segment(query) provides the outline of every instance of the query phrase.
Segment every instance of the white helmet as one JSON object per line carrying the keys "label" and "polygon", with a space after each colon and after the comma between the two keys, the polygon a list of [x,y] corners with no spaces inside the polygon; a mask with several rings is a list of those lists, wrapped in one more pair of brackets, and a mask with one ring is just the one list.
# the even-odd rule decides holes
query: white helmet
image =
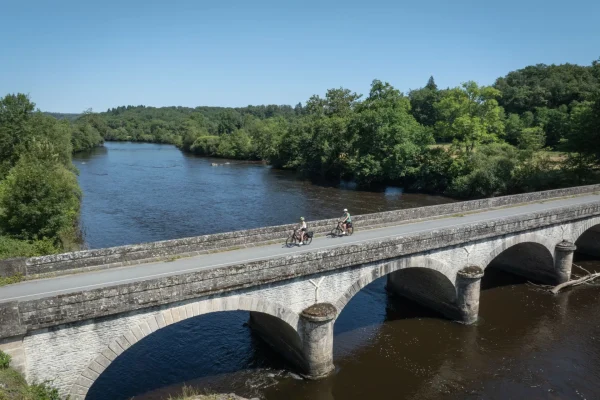
{"label": "white helmet", "polygon": [[342,211],[347,212],[348,212],[348,209],[346,208]]}

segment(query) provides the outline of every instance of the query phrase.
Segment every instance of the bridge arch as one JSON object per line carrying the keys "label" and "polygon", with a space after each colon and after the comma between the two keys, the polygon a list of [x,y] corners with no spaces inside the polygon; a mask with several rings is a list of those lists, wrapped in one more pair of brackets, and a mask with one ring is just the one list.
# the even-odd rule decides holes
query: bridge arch
{"label": "bridge arch", "polygon": [[356,282],[345,291],[334,303],[338,311],[338,317],[353,297],[365,287],[374,281],[382,277],[397,271],[405,270],[426,279],[430,282],[435,282],[440,290],[445,296],[454,300],[456,296],[455,282],[456,272],[449,265],[442,262],[426,256],[415,256],[396,260],[382,264],[359,277]]}
{"label": "bridge arch", "polygon": [[600,224],[600,217],[591,218],[583,221],[581,221],[573,224],[573,227],[571,237],[571,242],[576,243],[577,241],[584,233]]}
{"label": "bridge arch", "polygon": [[173,304],[144,319],[141,323],[134,324],[126,333],[114,339],[101,351],[94,357],[78,376],[69,393],[70,398],[75,400],[84,399],[92,385],[117,357],[139,341],[157,331],[172,324],[191,318],[216,312],[233,311],[244,311],[255,312],[268,315],[281,321],[298,334],[299,314],[277,303],[257,297],[247,296],[231,296],[229,297],[197,300]]}
{"label": "bridge arch", "polygon": [[502,239],[500,244],[491,251],[483,260],[481,266],[484,270],[491,266],[519,276],[538,281],[550,283],[554,283],[557,278],[557,273],[555,267],[555,253],[556,239],[533,233],[527,233]]}
{"label": "bridge arch", "polygon": [[[488,255],[484,257],[480,266],[484,269],[488,267],[498,256],[515,246],[519,246],[518,248],[527,251],[532,249],[536,249],[543,254],[541,247],[545,248],[552,259],[553,263],[555,246],[558,243],[550,237],[546,237],[536,233],[524,233],[518,235],[502,238],[499,245],[494,248]],[[551,267],[554,265],[548,265]]]}
{"label": "bridge arch", "polygon": [[582,221],[573,224],[574,226],[572,230],[572,241],[577,247],[577,251],[583,254],[595,257],[600,257],[600,216]]}

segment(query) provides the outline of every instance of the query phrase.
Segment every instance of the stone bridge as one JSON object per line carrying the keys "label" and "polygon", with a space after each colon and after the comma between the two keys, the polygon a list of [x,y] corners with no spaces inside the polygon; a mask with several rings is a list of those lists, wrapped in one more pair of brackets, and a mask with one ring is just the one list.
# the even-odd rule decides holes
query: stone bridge
{"label": "stone bridge", "polygon": [[455,321],[470,325],[477,321],[480,281],[489,265],[541,282],[557,283],[569,280],[574,250],[600,257],[600,185],[509,196],[359,216],[355,218],[356,233],[351,237],[333,238],[322,235],[336,225],[334,219],[308,223],[317,236],[311,245],[300,248],[286,248],[281,245],[290,229],[289,225],[152,243],[33,258],[0,261],[0,275],[22,274],[29,280],[0,288],[0,349],[13,356],[13,366],[22,371],[30,382],[52,379],[63,395],[83,400],[89,389],[108,366],[130,347],[165,326],[208,313],[238,310],[250,311],[250,326],[308,377],[315,379],[325,376],[333,370],[333,324],[353,296],[374,280],[387,275],[389,291],[416,301]]}

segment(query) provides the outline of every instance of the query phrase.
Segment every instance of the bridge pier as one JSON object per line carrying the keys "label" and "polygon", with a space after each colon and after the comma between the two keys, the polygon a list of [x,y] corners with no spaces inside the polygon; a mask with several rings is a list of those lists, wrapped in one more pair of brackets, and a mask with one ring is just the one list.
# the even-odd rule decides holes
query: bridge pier
{"label": "bridge pier", "polygon": [[574,251],[578,248],[573,243],[566,241],[562,241],[556,245],[555,250],[555,262],[556,280],[558,284],[566,282],[570,280],[571,274],[572,264]]}
{"label": "bridge pier", "polygon": [[577,247],[577,251],[583,254],[591,256],[600,258],[600,225],[596,225],[585,232],[579,237],[576,243]]}
{"label": "bridge pier", "polygon": [[470,266],[462,269],[457,273],[456,283],[457,305],[460,315],[460,321],[466,324],[471,324],[477,321],[479,309],[480,287],[481,280],[484,274],[483,270],[477,266]]}
{"label": "bridge pier", "polygon": [[286,324],[274,317],[261,313],[251,312],[249,325],[272,347],[301,371],[302,375],[309,379],[319,379],[325,377],[334,369],[333,360],[333,327],[337,311],[335,307],[328,303],[319,303],[309,307],[300,314],[299,324],[297,333]]}

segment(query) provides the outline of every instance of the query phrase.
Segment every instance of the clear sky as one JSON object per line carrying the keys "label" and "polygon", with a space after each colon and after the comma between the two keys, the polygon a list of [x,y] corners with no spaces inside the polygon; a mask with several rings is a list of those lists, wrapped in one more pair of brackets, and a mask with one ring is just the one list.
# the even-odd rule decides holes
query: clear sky
{"label": "clear sky", "polygon": [[422,0],[271,1],[135,0],[20,1],[0,0],[0,95],[24,91],[43,111],[78,112],[91,107],[97,112],[121,105],[244,106],[250,104],[295,104],[329,88],[342,86],[366,94],[373,78],[387,81],[403,91],[423,86],[432,74],[440,87],[455,86],[469,79],[489,85],[499,76],[530,64],[567,62],[588,65],[600,57],[600,0],[506,0],[502,1]]}

